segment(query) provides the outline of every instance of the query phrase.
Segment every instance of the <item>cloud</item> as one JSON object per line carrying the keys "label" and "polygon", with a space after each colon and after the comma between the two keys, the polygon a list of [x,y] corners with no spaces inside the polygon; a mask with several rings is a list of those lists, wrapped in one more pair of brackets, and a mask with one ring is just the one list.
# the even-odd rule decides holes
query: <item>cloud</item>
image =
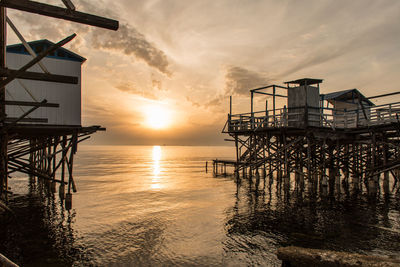
{"label": "cloud", "polygon": [[143,90],[136,87],[133,83],[127,82],[122,82],[115,86],[115,88],[123,92],[131,94],[140,96],[148,99],[155,100],[159,100],[159,97],[148,90]]}
{"label": "cloud", "polygon": [[197,107],[201,107],[200,103],[196,101],[195,101],[191,98],[187,96],[186,95],[186,100],[190,103],[191,103],[192,106]]}
{"label": "cloud", "polygon": [[195,107],[200,108],[202,107],[207,109],[215,107],[220,107],[220,106],[224,100],[224,96],[222,95],[217,95],[217,96],[207,100],[202,103],[198,102],[187,96],[186,99],[191,105]]}
{"label": "cloud", "polygon": [[168,70],[169,64],[167,57],[164,52],[159,49],[153,44],[146,40],[144,35],[128,24],[122,24],[118,31],[105,34],[103,30],[94,28],[92,38],[92,44],[94,48],[101,49],[107,49],[120,51],[126,55],[133,55],[137,58],[142,60],[150,66],[155,68],[166,75],[170,76],[171,72]]}
{"label": "cloud", "polygon": [[249,70],[245,68],[236,66],[229,66],[226,71],[225,78],[225,95],[248,95],[250,89],[252,89],[266,85],[270,82],[264,73],[257,72]]}
{"label": "cloud", "polygon": [[189,97],[186,97],[186,99],[192,106],[196,107],[200,107],[219,111],[223,110],[222,105],[228,96],[238,95],[239,96],[249,96],[249,90],[255,88],[260,87],[266,85],[270,83],[270,79],[266,78],[266,74],[250,70],[243,67],[235,66],[228,66],[225,71],[225,85],[224,90],[220,93],[209,97],[201,103],[196,101]]}
{"label": "cloud", "polygon": [[153,90],[162,91],[167,91],[167,89],[163,88],[162,83],[162,81],[161,80],[155,79],[153,78],[151,82],[152,84],[152,88]]}
{"label": "cloud", "polygon": [[[288,42],[292,47],[292,51],[295,56],[294,64],[279,75],[283,77],[313,67],[320,66],[324,68],[329,65],[337,66],[340,60],[347,62],[359,61],[362,57],[374,56],[380,53],[387,54],[398,50],[398,44],[400,40],[399,29],[398,25],[399,9],[391,8],[383,1],[376,1],[366,4],[362,1],[354,1],[349,7],[355,10],[350,9],[345,12],[340,12],[339,15],[350,14],[354,14],[354,16],[344,17],[328,16],[329,19],[335,18],[333,21],[327,21],[315,29],[311,28],[304,29],[302,37],[293,43]],[[374,14],[373,18],[363,14],[370,14],[369,10],[382,10]],[[330,3],[323,12],[323,14],[329,12],[332,7]],[[363,7],[362,16],[360,12],[359,5]],[[338,5],[339,8],[343,10],[343,6]]]}
{"label": "cloud", "polygon": [[212,96],[200,103],[187,96],[186,99],[193,106],[198,107],[202,107],[208,109],[213,108],[217,108],[221,109],[223,103],[228,96],[249,96],[249,91],[252,89],[270,84],[271,80],[267,78],[265,73],[258,72],[247,69],[243,67],[235,66],[228,66],[225,71],[225,85],[224,90],[220,93]]}
{"label": "cloud", "polygon": [[[144,34],[128,23],[120,23],[119,31],[111,31],[76,23],[66,22],[62,20],[40,16],[40,23],[38,23],[38,16],[23,12],[13,11],[11,15],[11,19],[16,18],[16,26],[22,23],[27,26],[29,30],[24,33],[28,40],[42,39],[45,38],[56,42],[76,31],[78,37],[69,46],[79,53],[79,46],[84,45],[98,49],[106,49],[121,52],[125,55],[132,56],[143,61],[148,65],[169,76],[172,74],[169,69],[169,62],[166,54],[153,43],[149,42]],[[115,5],[101,1],[95,5],[88,1],[81,1],[76,4],[77,10],[110,18],[118,18],[118,14],[110,10],[119,10]],[[84,38],[85,44],[79,39]]]}

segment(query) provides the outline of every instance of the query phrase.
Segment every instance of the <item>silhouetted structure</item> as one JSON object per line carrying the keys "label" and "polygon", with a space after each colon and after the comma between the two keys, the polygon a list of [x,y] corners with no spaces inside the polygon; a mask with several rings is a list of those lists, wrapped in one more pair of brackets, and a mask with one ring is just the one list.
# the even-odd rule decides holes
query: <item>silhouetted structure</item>
{"label": "silhouetted structure", "polygon": [[[286,86],[272,85],[251,90],[251,109],[250,113],[232,114],[232,97],[231,101],[231,109],[223,131],[231,136],[236,146],[236,162],[235,173],[239,182],[240,176],[259,179],[268,177],[271,181],[275,176],[285,188],[289,188],[292,179],[300,190],[307,188],[310,193],[315,193],[318,189],[323,193],[340,192],[341,184],[352,185],[355,190],[361,189],[363,181],[370,194],[375,194],[379,187],[379,176],[384,173],[383,188],[385,193],[389,193],[389,171],[397,184],[400,165],[399,155],[400,151],[399,139],[400,133],[399,115],[400,111],[400,101],[382,105],[374,105],[371,99],[394,95],[400,92],[368,97],[363,96],[357,89],[343,91],[322,95],[319,91],[322,79],[305,78],[287,82]],[[254,94],[266,95],[272,103],[272,109],[268,109],[268,100],[264,111],[253,111]],[[287,102],[283,107],[277,107],[276,97],[286,98]]]}
{"label": "silhouetted structure", "polygon": [[[66,208],[70,209],[72,197],[71,191],[76,191],[73,175],[73,162],[78,143],[88,138],[90,134],[103,129],[99,126],[81,127],[80,102],[80,65],[85,59],[61,47],[72,40],[76,35],[72,35],[55,44],[45,40],[31,43],[27,43],[10,19],[6,15],[6,8],[10,8],[94,26],[112,30],[118,30],[118,21],[76,11],[73,3],[69,0],[61,0],[66,8],[33,1],[21,0],[6,0],[0,2],[0,72],[1,76],[0,85],[0,197],[6,199],[9,192],[8,181],[9,176],[15,172],[21,172],[29,174],[32,178],[37,177],[46,182],[51,191],[55,192],[57,183],[60,184],[59,191],[61,199],[66,198]],[[19,38],[22,44],[9,47],[7,52],[14,53],[6,63],[6,22]],[[36,94],[28,87],[33,84],[48,93],[44,95]],[[66,63],[65,59],[69,60],[78,59],[79,70],[74,67],[74,63]],[[32,96],[31,100],[24,98],[23,91]],[[29,80],[24,83],[20,81],[16,84],[17,79]],[[66,97],[61,95],[70,89]],[[46,97],[57,103],[49,103]],[[36,109],[48,109],[38,113]],[[58,170],[61,177],[55,177]],[[48,69],[42,60],[49,64]],[[58,112],[49,110],[59,108]],[[36,117],[39,113],[43,117]],[[8,94],[6,98],[6,89]]]}

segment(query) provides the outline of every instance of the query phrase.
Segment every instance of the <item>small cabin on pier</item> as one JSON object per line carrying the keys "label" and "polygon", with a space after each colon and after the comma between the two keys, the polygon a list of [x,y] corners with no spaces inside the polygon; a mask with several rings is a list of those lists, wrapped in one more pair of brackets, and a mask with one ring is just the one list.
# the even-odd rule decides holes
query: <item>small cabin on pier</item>
{"label": "small cabin on pier", "polygon": [[333,108],[333,118],[335,125],[345,127],[345,125],[356,127],[357,115],[359,120],[364,121],[369,120],[371,113],[371,107],[375,106],[373,102],[372,102],[362,94],[356,89],[350,89],[326,94],[321,94],[320,98],[322,102],[326,101],[328,105],[331,104]]}
{"label": "small cabin on pier", "polygon": [[[9,119],[18,118],[27,111],[31,107],[22,105],[22,102],[39,102],[46,99],[48,103],[54,103],[60,105],[57,107],[42,107],[34,111],[25,118],[21,123],[40,125],[69,126],[81,126],[81,66],[87,59],[71,51],[61,47],[44,58],[41,63],[48,72],[52,74],[71,76],[79,78],[77,84],[58,83],[45,81],[23,79],[16,79],[6,86],[6,101],[21,102],[21,105],[6,105],[6,113]],[[34,58],[28,52],[22,43],[7,46],[6,63],[8,69],[19,69]],[[37,55],[55,43],[45,39],[27,43]],[[39,72],[44,73],[42,68],[37,64],[27,71]]]}
{"label": "small cabin on pier", "polygon": [[319,89],[319,84],[324,80],[318,79],[303,78],[303,79],[285,82],[288,87],[287,90],[288,118],[288,126],[301,127],[306,125],[315,126],[320,126],[319,113],[320,100]]}

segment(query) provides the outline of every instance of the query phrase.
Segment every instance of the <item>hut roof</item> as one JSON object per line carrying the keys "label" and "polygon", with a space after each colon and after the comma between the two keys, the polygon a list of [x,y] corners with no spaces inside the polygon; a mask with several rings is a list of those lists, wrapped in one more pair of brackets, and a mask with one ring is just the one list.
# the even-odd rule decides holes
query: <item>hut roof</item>
{"label": "hut roof", "polygon": [[310,85],[322,83],[323,80],[321,79],[305,78],[301,78],[303,79],[292,80],[294,81],[283,82],[286,84],[294,84],[300,86],[304,86],[305,84]]}
{"label": "hut roof", "polygon": [[[69,50],[62,47],[60,47],[55,51],[47,56],[46,57],[59,59],[66,60],[75,61],[83,63],[87,59]],[[28,43],[31,47],[33,51],[37,54],[45,50],[49,47],[54,44],[54,43],[46,39],[41,39],[43,40],[39,40],[28,42]],[[6,49],[7,52],[10,53],[25,54],[29,55],[28,51],[25,48],[22,43],[17,44],[9,45],[8,45]]]}
{"label": "hut roof", "polygon": [[327,94],[321,94],[320,96],[322,100],[326,100],[331,103],[334,101],[340,101],[350,103],[358,103],[358,100],[360,96],[362,103],[370,106],[374,106],[375,104],[368,99],[356,89],[349,89],[347,90],[346,90],[334,92]]}

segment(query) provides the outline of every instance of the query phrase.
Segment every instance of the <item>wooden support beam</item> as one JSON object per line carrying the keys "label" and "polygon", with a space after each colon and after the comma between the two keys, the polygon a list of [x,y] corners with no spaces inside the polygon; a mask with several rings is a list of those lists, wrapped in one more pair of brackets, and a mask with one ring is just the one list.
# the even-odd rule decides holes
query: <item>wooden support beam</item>
{"label": "wooden support beam", "polygon": [[35,80],[51,82],[65,83],[68,84],[78,84],[78,77],[74,76],[69,76],[52,74],[26,71],[18,73],[18,70],[8,69],[1,69],[0,67],[0,77],[8,77],[17,75],[19,79]]}
{"label": "wooden support beam", "polygon": [[42,123],[47,123],[48,121],[48,119],[46,118],[23,118],[21,119],[13,117],[8,117],[4,120],[7,122],[15,123],[16,120],[18,120],[18,122],[28,122],[33,123],[31,122]]}
{"label": "wooden support beam", "polygon": [[[8,136],[6,131],[0,131],[0,199],[7,195],[4,191],[8,189],[6,188],[8,179],[7,174],[8,173],[7,166],[7,150]],[[5,68],[6,64],[6,33],[7,29],[6,24],[6,8],[0,7],[0,68]],[[0,122],[3,121],[6,117],[5,109],[5,105],[0,105]],[[0,102],[5,100],[5,85],[0,86]],[[0,77],[0,81],[3,81],[3,78]]]}
{"label": "wooden support beam", "polygon": [[394,93],[390,93],[373,96],[365,98],[367,99],[371,99],[383,97],[395,95],[400,94],[400,92],[392,92]]}
{"label": "wooden support beam", "polygon": [[[32,57],[36,57],[37,55],[26,41],[22,34],[19,32],[17,28],[9,18],[7,15],[6,20],[7,22],[11,28],[20,40],[26,49]],[[50,74],[50,73],[42,62],[38,62],[39,67],[46,73]]]}
{"label": "wooden support beam", "polygon": [[[60,180],[56,179],[52,179],[49,175],[45,173],[41,170],[37,168],[36,169],[32,169],[32,166],[29,164],[19,160],[15,159],[11,162],[10,160],[9,164],[11,169],[16,169],[20,172],[22,172],[28,174],[32,174],[41,178],[44,179],[58,182],[59,183],[64,183]],[[64,184],[66,184],[65,181]]]}
{"label": "wooden support beam", "polygon": [[25,0],[0,0],[0,6],[19,10],[28,12],[66,20],[75,22],[94,26],[112,30],[117,30],[119,26],[119,22],[115,20],[109,19],[102,17],[85,13],[72,10],[72,9],[60,7],[38,2]]}
{"label": "wooden support beam", "polygon": [[46,103],[38,102],[20,101],[9,101],[7,100],[1,103],[0,104],[10,105],[25,106],[43,107],[53,107],[58,108],[59,106],[59,104],[57,103]]}
{"label": "wooden support beam", "polygon": [[270,85],[268,86],[261,87],[253,89],[249,90],[251,91],[255,91],[253,92],[260,90],[271,88],[278,88],[287,90],[289,88],[277,85]]}
{"label": "wooden support beam", "polygon": [[69,0],[62,0],[62,1],[66,7],[70,10],[74,10],[76,9],[74,4]]}
{"label": "wooden support beam", "polygon": [[287,96],[278,94],[273,94],[269,93],[262,92],[254,91],[254,93],[266,95],[270,96],[274,96],[275,95],[276,97],[280,97],[287,98]]}
{"label": "wooden support beam", "polygon": [[66,160],[67,166],[69,174],[68,189],[68,194],[72,193],[71,192],[71,186],[74,193],[77,192],[75,183],[73,177],[73,163],[74,155],[76,150],[77,142],[77,134],[73,134],[71,142],[72,146],[70,150],[70,154],[69,159],[67,157]]}
{"label": "wooden support beam", "polygon": [[[45,122],[47,123],[47,119],[45,119],[46,121],[41,121],[44,120],[44,119],[40,119],[24,118],[27,116],[39,107],[40,106],[37,106],[33,107],[27,111],[19,117],[18,118],[14,118],[6,117],[5,119],[6,123],[7,121],[11,122],[10,124],[5,127],[5,129],[6,129],[16,124],[20,121],[31,122]],[[47,100],[45,99],[41,102],[42,104],[47,103]],[[35,121],[36,120],[38,121]]]}

